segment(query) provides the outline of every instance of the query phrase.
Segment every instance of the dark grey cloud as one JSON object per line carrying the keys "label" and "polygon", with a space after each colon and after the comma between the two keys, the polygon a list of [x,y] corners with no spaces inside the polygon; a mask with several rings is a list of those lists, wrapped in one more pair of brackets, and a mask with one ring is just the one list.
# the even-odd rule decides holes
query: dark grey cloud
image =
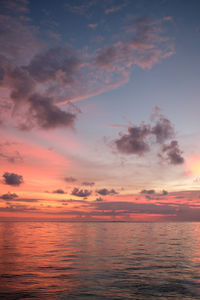
{"label": "dark grey cloud", "polygon": [[173,127],[170,121],[161,114],[157,113],[153,116],[154,118],[154,124],[148,124],[146,125],[143,123],[139,126],[128,127],[128,133],[120,133],[120,138],[114,141],[114,144],[119,152],[123,154],[130,154],[143,155],[147,152],[150,151],[153,145],[152,137],[155,138],[155,143],[160,145],[162,151],[157,155],[162,159],[164,159],[161,153],[166,153],[168,162],[174,165],[182,164],[184,162],[184,158],[182,156],[182,152],[179,148],[178,142],[176,140],[172,140],[168,145],[163,144],[168,140],[174,138],[175,132]]}
{"label": "dark grey cloud", "polygon": [[153,127],[151,132],[152,132],[153,135],[155,135],[156,139],[157,142],[162,144],[164,142],[169,139],[173,138],[175,134],[174,131],[174,129],[170,121],[166,118],[162,116],[160,116],[159,120],[157,122]]}
{"label": "dark grey cloud", "polygon": [[168,192],[165,190],[161,190],[163,191],[159,193],[155,193],[157,192],[153,189],[149,189],[149,190],[144,189],[142,190],[141,190],[140,194],[141,194],[145,195],[146,199],[153,200],[151,199],[159,200],[157,199],[162,199],[162,196],[164,196],[168,195]]}
{"label": "dark grey cloud", "polygon": [[[20,121],[22,118],[19,128],[22,129],[30,129],[33,127],[37,126],[43,129],[49,129],[57,127],[73,127],[76,117],[75,106],[70,105],[70,112],[65,111],[60,109],[55,103],[55,97],[50,97],[42,94],[36,93],[37,85],[35,78],[33,78],[31,73],[29,73],[28,68],[17,66],[9,61],[2,56],[0,58],[1,65],[4,70],[4,77],[0,83],[1,85],[10,89],[10,98],[13,102],[12,111],[12,117],[18,116],[20,113]],[[45,68],[45,63],[40,65]],[[48,66],[46,66],[46,70],[50,70]]]}
{"label": "dark grey cloud", "polygon": [[60,189],[56,189],[58,190],[53,191],[53,193],[62,194],[66,193],[63,191],[65,190]]}
{"label": "dark grey cloud", "polygon": [[121,135],[121,137],[115,141],[116,146],[119,152],[126,154],[135,154],[142,155],[150,149],[148,144],[146,141],[146,139],[149,135],[151,131],[150,130],[149,126],[145,125],[142,124],[141,126],[137,126],[131,127],[128,128],[128,134]]}
{"label": "dark grey cloud", "polygon": [[52,99],[49,97],[44,97],[38,94],[34,94],[29,98],[30,106],[30,110],[29,110],[31,114],[36,121],[37,121],[38,126],[44,129],[51,129],[57,127],[68,127],[73,125],[76,118],[75,114],[63,111],[58,106],[54,105]]}
{"label": "dark grey cloud", "polygon": [[23,177],[20,175],[13,173],[6,172],[3,174],[4,182],[5,184],[14,186],[18,186],[22,184],[23,182]]}
{"label": "dark grey cloud", "polygon": [[75,182],[78,180],[76,178],[72,177],[66,177],[63,179],[67,182],[72,182],[70,183]]}
{"label": "dark grey cloud", "polygon": [[84,181],[86,182],[82,182],[82,185],[87,186],[94,186],[95,184],[95,182],[90,182]]}
{"label": "dark grey cloud", "polygon": [[86,189],[82,189],[74,188],[71,194],[72,195],[80,197],[87,197],[91,195],[92,193],[92,192]]}
{"label": "dark grey cloud", "polygon": [[166,153],[167,157],[168,160],[170,164],[175,165],[183,164],[184,163],[184,159],[182,155],[183,152],[179,149],[179,146],[177,141],[176,140],[172,140],[170,144],[166,145],[163,146],[162,151],[164,153]]}
{"label": "dark grey cloud", "polygon": [[102,189],[100,189],[96,191],[97,193],[103,196],[110,195],[114,195],[119,193],[117,192],[113,189],[107,190],[109,189],[104,188]]}
{"label": "dark grey cloud", "polygon": [[6,200],[13,200],[17,198],[18,196],[18,195],[14,193],[9,193],[9,192],[6,194],[4,194],[0,196],[1,199]]}

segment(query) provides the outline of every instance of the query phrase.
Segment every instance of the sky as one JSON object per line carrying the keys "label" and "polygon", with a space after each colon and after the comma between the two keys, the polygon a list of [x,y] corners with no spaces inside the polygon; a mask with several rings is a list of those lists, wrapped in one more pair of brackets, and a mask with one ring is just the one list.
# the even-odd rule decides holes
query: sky
{"label": "sky", "polygon": [[200,105],[200,58],[200,2],[196,0],[74,0],[47,1],[21,0],[1,0],[0,23],[0,192],[0,220],[93,221],[200,221],[200,121],[199,117]]}

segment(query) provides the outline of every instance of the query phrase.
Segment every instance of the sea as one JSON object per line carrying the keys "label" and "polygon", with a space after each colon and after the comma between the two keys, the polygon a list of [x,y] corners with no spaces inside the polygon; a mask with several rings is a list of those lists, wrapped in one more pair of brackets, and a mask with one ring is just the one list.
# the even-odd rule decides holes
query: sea
{"label": "sea", "polygon": [[0,299],[4,300],[19,299],[46,299],[50,300],[59,299],[87,299],[101,299],[105,300],[130,299],[142,300],[157,299],[200,299],[200,223],[181,222],[177,223],[158,222],[142,223],[120,222],[15,222],[0,222]]}

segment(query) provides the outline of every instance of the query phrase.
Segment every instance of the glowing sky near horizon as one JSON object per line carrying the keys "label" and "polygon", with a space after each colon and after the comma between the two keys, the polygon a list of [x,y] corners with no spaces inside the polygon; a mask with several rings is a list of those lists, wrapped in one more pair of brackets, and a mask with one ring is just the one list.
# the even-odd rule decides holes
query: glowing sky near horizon
{"label": "glowing sky near horizon", "polygon": [[1,33],[0,38],[0,172],[0,219],[57,220],[95,220],[152,221],[157,220],[200,221],[200,123],[199,119],[200,103],[199,75],[200,65],[200,4],[198,0],[151,0],[72,0],[50,1],[6,0],[2,2],[0,18]]}

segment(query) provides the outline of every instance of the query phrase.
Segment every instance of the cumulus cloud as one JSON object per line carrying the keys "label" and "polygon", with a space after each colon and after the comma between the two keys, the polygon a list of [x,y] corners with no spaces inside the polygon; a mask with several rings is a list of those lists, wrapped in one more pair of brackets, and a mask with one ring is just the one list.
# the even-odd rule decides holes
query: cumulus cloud
{"label": "cumulus cloud", "polygon": [[177,141],[176,140],[172,140],[170,144],[166,145],[163,146],[162,151],[162,152],[166,153],[167,157],[168,160],[170,164],[175,165],[183,164],[184,163],[184,159],[182,155],[183,152],[179,149],[179,146]]}
{"label": "cumulus cloud", "polygon": [[14,186],[18,186],[22,184],[23,182],[23,177],[20,175],[13,173],[6,172],[3,174],[4,182],[5,184]]}
{"label": "cumulus cloud", "polygon": [[72,195],[80,197],[87,197],[91,195],[92,193],[92,192],[86,189],[82,189],[74,188],[71,194]]}
{"label": "cumulus cloud", "polygon": [[110,195],[118,194],[118,192],[117,192],[113,189],[107,190],[109,189],[104,188],[102,189],[100,189],[96,191],[97,193],[103,196]]}
{"label": "cumulus cloud", "polygon": [[77,181],[77,179],[73,177],[66,177],[63,179],[67,182],[68,182],[72,183]]}
{"label": "cumulus cloud", "polygon": [[151,150],[153,146],[152,138],[154,139],[156,144],[158,144],[161,148],[161,152],[157,155],[162,159],[164,159],[162,153],[166,153],[168,162],[174,165],[182,164],[184,162],[184,158],[182,156],[182,152],[179,148],[178,142],[176,140],[172,140],[169,145],[163,144],[167,141],[175,137],[175,133],[174,128],[170,120],[169,120],[160,113],[156,112],[156,113],[153,117],[153,124],[147,124],[146,126],[143,122],[141,125],[137,126],[128,127],[128,133],[119,133],[120,137],[114,141],[114,145],[119,152],[123,154],[133,154],[142,156],[147,152]]}
{"label": "cumulus cloud", "polygon": [[175,134],[174,129],[171,123],[168,119],[161,115],[155,125],[156,126],[153,126],[151,131],[154,136],[155,134],[156,140],[157,142],[162,144],[164,142],[169,139],[173,138]]}
{"label": "cumulus cloud", "polygon": [[127,154],[134,154],[143,155],[145,152],[149,151],[149,146],[145,139],[149,136],[150,132],[150,127],[142,124],[141,126],[137,126],[131,127],[128,128],[128,134],[121,135],[121,137],[115,141],[116,146],[119,152]]}

